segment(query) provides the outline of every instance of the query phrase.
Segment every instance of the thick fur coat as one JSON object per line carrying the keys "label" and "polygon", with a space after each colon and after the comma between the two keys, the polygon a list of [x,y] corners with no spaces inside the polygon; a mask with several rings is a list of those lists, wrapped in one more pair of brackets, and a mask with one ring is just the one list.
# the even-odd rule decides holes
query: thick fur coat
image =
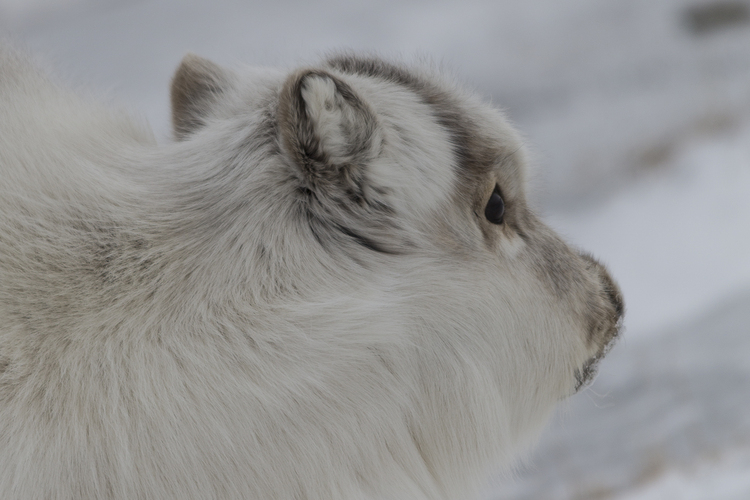
{"label": "thick fur coat", "polygon": [[410,68],[369,57],[339,56],[293,71],[246,69],[231,71],[189,54],[171,83],[175,142],[158,147],[150,132],[126,116],[61,88],[9,47],[0,45],[0,499],[465,499],[474,496],[492,468],[506,463],[538,433],[556,403],[586,384],[618,331],[623,301],[607,271],[592,258],[571,249],[533,214],[526,202],[524,150],[518,136],[499,112],[428,68]]}

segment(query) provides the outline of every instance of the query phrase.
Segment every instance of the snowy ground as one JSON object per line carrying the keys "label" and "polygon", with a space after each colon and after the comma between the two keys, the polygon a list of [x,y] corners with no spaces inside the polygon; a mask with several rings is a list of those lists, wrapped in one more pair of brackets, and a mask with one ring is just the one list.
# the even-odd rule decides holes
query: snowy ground
{"label": "snowy ground", "polygon": [[288,0],[270,2],[175,0],[104,1],[82,0],[0,0],[0,31],[40,54],[71,82],[102,91],[149,120],[162,141],[169,138],[167,88],[170,76],[185,51],[193,51],[225,64],[292,65],[337,48],[354,48],[407,57],[422,54],[435,58],[505,108],[533,145],[536,158],[535,198],[548,220],[573,242],[607,262],[622,285],[628,308],[625,338],[605,363],[594,387],[570,400],[514,479],[491,487],[489,499],[635,499],[738,500],[750,497],[750,0],[719,3],[704,0],[491,0],[420,2],[412,0],[307,2]]}

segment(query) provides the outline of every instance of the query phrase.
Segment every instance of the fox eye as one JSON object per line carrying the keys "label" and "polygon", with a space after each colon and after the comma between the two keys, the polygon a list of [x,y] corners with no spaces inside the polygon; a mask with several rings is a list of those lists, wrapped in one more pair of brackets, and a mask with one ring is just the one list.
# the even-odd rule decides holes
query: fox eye
{"label": "fox eye", "polygon": [[494,224],[503,224],[504,208],[504,202],[500,192],[500,188],[496,185],[494,190],[485,208],[485,216],[488,221]]}

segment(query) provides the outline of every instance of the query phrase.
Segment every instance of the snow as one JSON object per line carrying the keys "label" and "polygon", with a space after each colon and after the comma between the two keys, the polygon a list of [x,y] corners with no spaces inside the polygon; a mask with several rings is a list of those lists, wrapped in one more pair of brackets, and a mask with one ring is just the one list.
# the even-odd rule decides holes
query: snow
{"label": "snow", "polygon": [[670,500],[676,498],[684,500],[712,500],[718,498],[729,500],[747,500],[750,487],[750,454],[744,452],[725,457],[718,461],[705,464],[696,469],[676,471],[671,471],[652,483],[625,494],[616,496],[615,500]]}
{"label": "snow", "polygon": [[[602,365],[602,372],[592,388],[568,400],[514,479],[495,482],[487,494],[489,499],[687,499],[735,500],[750,498],[750,193],[750,23],[741,19],[713,31],[696,29],[689,12],[695,6],[718,5],[708,0],[448,0],[320,1],[162,0],[102,1],[89,0],[0,0],[0,34],[23,44],[49,62],[68,81],[101,94],[147,118],[162,141],[169,140],[168,81],[184,52],[192,51],[223,64],[293,65],[309,61],[328,51],[347,47],[407,58],[430,56],[503,107],[532,144],[535,161],[533,198],[551,224],[574,243],[607,263],[623,288],[627,309],[625,337]],[[736,9],[750,11],[747,0],[734,0]]]}

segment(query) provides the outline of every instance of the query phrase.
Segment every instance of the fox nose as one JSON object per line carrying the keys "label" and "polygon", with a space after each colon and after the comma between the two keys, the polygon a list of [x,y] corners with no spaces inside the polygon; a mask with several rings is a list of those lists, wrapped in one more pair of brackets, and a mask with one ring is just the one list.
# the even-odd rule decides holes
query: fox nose
{"label": "fox nose", "polygon": [[599,277],[603,290],[611,304],[614,310],[614,317],[615,323],[619,322],[624,316],[624,302],[620,288],[614,280],[607,269],[602,265],[595,261],[599,275]]}
{"label": "fox nose", "polygon": [[593,293],[591,320],[589,327],[588,339],[590,347],[594,350],[593,355],[580,367],[575,372],[576,383],[575,393],[592,382],[596,374],[599,363],[612,346],[619,335],[624,314],[624,301],[619,287],[604,266],[588,254],[580,254],[586,263],[589,271],[594,273],[599,284],[598,290]]}
{"label": "fox nose", "polygon": [[597,320],[593,322],[590,333],[591,339],[603,351],[619,333],[621,326],[625,308],[621,290],[604,265],[588,254],[580,254],[587,263],[590,270],[594,272],[600,285],[598,292],[599,298],[596,302],[601,304],[595,314]]}

